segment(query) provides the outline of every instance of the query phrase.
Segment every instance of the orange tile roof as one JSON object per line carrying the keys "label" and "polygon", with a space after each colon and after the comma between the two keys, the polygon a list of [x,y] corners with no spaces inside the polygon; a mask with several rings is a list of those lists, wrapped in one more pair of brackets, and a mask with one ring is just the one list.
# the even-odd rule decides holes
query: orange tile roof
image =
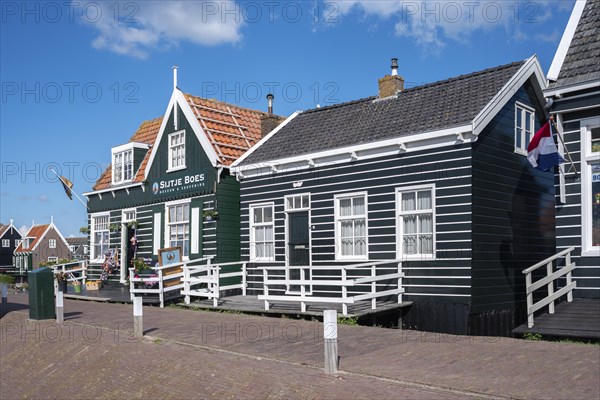
{"label": "orange tile roof", "polygon": [[[241,107],[211,99],[206,99],[183,93],[186,100],[215,151],[220,162],[225,166],[230,165],[258,142],[261,138],[261,119],[266,113]],[[141,124],[136,133],[131,137],[130,142],[140,142],[152,145],[156,140],[163,118],[159,117]],[[93,190],[100,190],[110,188],[112,181],[112,169],[110,164],[93,187]],[[143,182],[151,151],[149,150],[143,160],[132,182]]]}
{"label": "orange tile roof", "polygon": [[15,250],[15,252],[29,252],[36,244],[41,238],[44,233],[50,225],[46,224],[44,225],[38,225],[34,226],[29,230],[27,234],[23,239],[31,237],[34,238],[26,249],[23,245],[23,241]]}

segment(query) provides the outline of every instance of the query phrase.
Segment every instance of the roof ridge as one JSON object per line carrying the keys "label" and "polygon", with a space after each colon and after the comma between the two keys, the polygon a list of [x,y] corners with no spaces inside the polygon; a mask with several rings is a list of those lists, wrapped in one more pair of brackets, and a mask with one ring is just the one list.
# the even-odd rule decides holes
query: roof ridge
{"label": "roof ridge", "polygon": [[[525,63],[525,59],[521,61],[517,61],[486,69],[456,76],[441,80],[425,84],[402,90],[398,95],[401,95],[405,93],[411,93],[416,91],[425,89],[460,80],[466,79],[488,73],[510,68]],[[377,96],[370,96],[368,97],[358,99],[317,108],[313,108],[305,110],[304,113],[309,113],[341,107],[358,104],[358,103],[372,101],[380,98]]]}

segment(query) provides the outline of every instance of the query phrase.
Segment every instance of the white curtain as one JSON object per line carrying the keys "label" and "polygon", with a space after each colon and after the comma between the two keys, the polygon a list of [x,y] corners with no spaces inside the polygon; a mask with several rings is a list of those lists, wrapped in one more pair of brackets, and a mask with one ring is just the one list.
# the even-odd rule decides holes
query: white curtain
{"label": "white curtain", "polygon": [[415,204],[415,195],[414,191],[409,193],[403,193],[402,196],[402,202],[401,207],[402,205],[402,211],[413,211],[416,209]]}

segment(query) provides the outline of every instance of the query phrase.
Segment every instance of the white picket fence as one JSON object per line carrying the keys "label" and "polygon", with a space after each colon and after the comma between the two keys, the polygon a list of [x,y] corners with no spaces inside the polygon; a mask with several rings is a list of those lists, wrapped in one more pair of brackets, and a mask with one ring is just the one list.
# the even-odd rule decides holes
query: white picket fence
{"label": "white picket fence", "polygon": [[[181,262],[164,266],[150,268],[153,276],[144,275],[140,275],[136,273],[134,268],[129,268],[129,272],[130,292],[132,301],[136,294],[157,294],[160,301],[160,307],[164,308],[165,294],[174,291],[180,291],[183,287],[181,280],[183,276],[182,268],[185,266],[185,262]],[[153,287],[146,287],[149,283]],[[135,287],[143,285],[145,287]]]}
{"label": "white picket fence", "polygon": [[[77,261],[61,264],[51,266],[52,269],[55,276],[59,273],[63,273],[67,276],[67,281],[72,283],[76,281],[80,281],[81,286],[86,286],[88,263],[88,261],[84,260],[82,261]],[[58,290],[58,284],[55,278],[54,283],[55,294]]]}
{"label": "white picket fence", "polygon": [[[388,261],[371,262],[348,265],[288,266],[269,266],[259,267],[263,272],[263,294],[258,296],[258,299],[263,300],[265,310],[269,310],[270,302],[299,302],[302,312],[306,312],[306,303],[311,302],[341,304],[343,314],[348,315],[348,305],[367,300],[371,300],[371,309],[377,309],[377,299],[396,295],[398,303],[402,303],[402,295],[404,291],[402,284],[403,273],[401,260],[386,260]],[[290,278],[290,270],[295,270],[301,274],[299,278]],[[285,294],[270,294],[272,289],[280,290],[285,289]],[[316,297],[313,292],[322,293]],[[319,276],[314,272],[322,272]]]}
{"label": "white picket fence", "polygon": [[[228,290],[241,289],[244,296],[246,295],[246,262],[229,262],[214,264],[212,262],[212,257],[186,262],[183,267],[183,287],[181,294],[185,296],[184,300],[186,304],[190,304],[192,297],[203,297],[213,299],[213,306],[217,307],[222,292]],[[222,285],[221,280],[230,278],[240,278],[240,283]],[[241,266],[240,270],[232,272],[220,272],[225,267],[232,267],[235,266]]]}
{"label": "white picket fence", "polygon": [[[576,287],[576,282],[572,280],[572,272],[576,267],[575,263],[571,261],[571,253],[575,247],[570,247],[522,271],[526,278],[527,307],[528,321],[528,328],[534,327],[534,313],[547,305],[549,306],[549,313],[554,315],[555,309],[555,301],[560,297],[566,294],[568,302],[573,302],[573,296],[572,292]],[[546,286],[547,290],[547,296],[535,303],[533,301],[533,295],[534,291]],[[532,283],[532,273],[542,266],[546,266],[546,276]],[[553,261],[565,256],[565,266],[553,273]],[[566,285],[555,292],[554,287],[555,281],[559,278],[566,275]]]}

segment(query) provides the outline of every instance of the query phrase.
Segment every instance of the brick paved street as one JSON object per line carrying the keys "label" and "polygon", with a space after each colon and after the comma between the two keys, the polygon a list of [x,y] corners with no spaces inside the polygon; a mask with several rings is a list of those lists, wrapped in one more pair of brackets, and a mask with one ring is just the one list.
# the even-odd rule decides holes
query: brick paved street
{"label": "brick paved street", "polygon": [[333,378],[322,373],[323,358],[322,325],[314,322],[166,308],[144,307],[144,323],[147,339],[140,342],[132,339],[132,306],[65,300],[66,325],[61,329],[62,337],[55,341],[57,325],[50,321],[37,324],[37,330],[25,325],[27,296],[19,295],[8,298],[14,311],[2,318],[0,398],[117,398],[126,397],[181,398],[190,396],[216,398],[406,398],[423,399],[500,397],[536,399],[598,399],[600,391],[600,346],[562,343],[537,342],[500,338],[465,337],[354,326],[339,326],[341,375]]}

